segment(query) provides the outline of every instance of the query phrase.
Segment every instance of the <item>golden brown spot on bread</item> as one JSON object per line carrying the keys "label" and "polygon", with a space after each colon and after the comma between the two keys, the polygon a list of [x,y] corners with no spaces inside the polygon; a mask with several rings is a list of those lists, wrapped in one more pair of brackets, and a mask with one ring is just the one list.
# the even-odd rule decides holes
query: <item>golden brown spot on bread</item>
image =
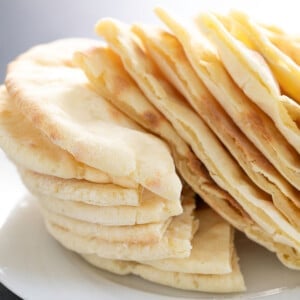
{"label": "golden brown spot on bread", "polygon": [[147,122],[148,126],[151,126],[151,128],[155,128],[159,127],[160,124],[162,120],[162,117],[158,114],[154,113],[151,111],[145,111],[143,114],[143,119]]}

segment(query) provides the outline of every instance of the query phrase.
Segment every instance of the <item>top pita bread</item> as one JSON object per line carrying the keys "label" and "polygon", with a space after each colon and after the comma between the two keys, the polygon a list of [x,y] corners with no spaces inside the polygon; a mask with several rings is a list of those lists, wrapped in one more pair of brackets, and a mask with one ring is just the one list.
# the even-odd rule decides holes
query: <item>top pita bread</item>
{"label": "top pita bread", "polygon": [[64,40],[37,47],[21,56],[9,66],[6,81],[6,86],[18,109],[55,144],[69,152],[79,161],[114,176],[129,176],[148,189],[167,199],[180,201],[181,183],[175,172],[174,164],[168,148],[163,142],[153,136],[144,133],[139,126],[117,110],[89,88],[87,79],[79,69],[72,67],[72,56],[74,52],[99,43],[89,40]]}
{"label": "top pita bread", "polygon": [[137,188],[138,184],[131,178],[127,177],[115,177],[75,160],[71,154],[50,142],[50,140],[31,124],[31,122],[25,118],[25,116],[18,112],[12,100],[8,94],[4,86],[0,86],[0,144],[2,148],[11,160],[15,162],[18,166],[29,169],[42,174],[50,175],[66,179],[84,179],[92,182],[103,183],[114,183],[124,187]]}

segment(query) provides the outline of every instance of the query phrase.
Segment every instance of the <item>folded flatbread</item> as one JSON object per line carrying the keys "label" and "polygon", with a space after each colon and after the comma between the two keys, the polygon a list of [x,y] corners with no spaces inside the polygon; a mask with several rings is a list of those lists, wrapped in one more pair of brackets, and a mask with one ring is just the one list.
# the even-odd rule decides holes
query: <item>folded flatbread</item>
{"label": "folded flatbread", "polygon": [[157,28],[149,28],[148,30],[144,29],[144,34],[148,37],[144,39],[149,53],[161,70],[170,81],[185,97],[194,109],[226,147],[237,161],[252,181],[264,191],[272,195],[272,199],[275,206],[280,210],[293,226],[300,228],[300,209],[299,193],[274,167],[266,158],[248,139],[241,131],[208,90],[190,64],[179,41],[172,34]]}
{"label": "folded flatbread", "polygon": [[[72,66],[72,57],[76,47],[72,48],[73,44],[83,44],[77,50],[81,50],[88,46],[99,45],[96,41],[67,39],[40,46],[29,51],[10,64],[6,79],[6,84],[9,93],[18,110],[25,115],[31,121],[33,125],[46,135],[52,142],[70,153],[79,161],[114,176],[128,176],[146,188],[167,199],[174,201],[179,201],[181,189],[181,183],[175,172],[175,167],[167,145],[162,141],[155,137],[142,131],[141,127],[122,113],[93,91],[90,87],[87,79],[81,70]],[[53,62],[50,57],[45,58],[46,54],[53,55]]]}
{"label": "folded flatbread", "polygon": [[[109,242],[100,238],[81,235],[68,228],[62,227],[46,219],[46,226],[50,234],[64,246],[69,249],[79,253],[88,254],[95,254],[104,258],[130,260],[143,260],[158,259],[174,257],[186,257],[190,255],[191,247],[191,241],[198,226],[197,222],[193,216],[193,211],[195,207],[194,198],[188,198],[183,201],[184,212],[181,215],[174,217],[165,232],[162,238],[156,243],[149,244],[139,243]],[[115,213],[112,217],[118,217]],[[121,213],[120,217],[124,215]]]}
{"label": "folded flatbread", "polygon": [[[274,76],[262,55],[257,51],[251,49],[234,37],[218,19],[217,17],[211,14],[203,14],[197,20],[199,25],[202,30],[213,42],[217,48],[222,62],[233,79],[242,90],[264,113],[270,117],[284,137],[294,148],[300,154],[300,132],[298,124],[300,117],[300,106],[297,102],[285,95],[282,95]],[[290,71],[288,66],[279,58],[276,63],[281,72],[294,73]],[[273,51],[276,47],[269,42],[264,46],[273,58],[275,54]],[[256,41],[262,37],[256,35]],[[283,54],[291,63],[293,61]],[[285,79],[288,84],[292,84],[289,80]]]}
{"label": "folded flatbread", "polygon": [[151,244],[159,242],[164,234],[173,217],[171,217],[165,221],[161,222],[126,226],[107,226],[95,223],[87,222],[65,216],[61,214],[54,213],[51,211],[40,205],[43,216],[49,222],[73,232],[76,234],[89,238],[96,237],[102,240],[110,242],[115,242],[133,244]]}
{"label": "folded flatbread", "polygon": [[192,240],[192,250],[190,256],[186,258],[176,259],[169,259],[145,261],[142,263],[150,265],[155,268],[165,271],[188,273],[209,274],[224,274],[232,272],[232,257],[234,248],[233,239],[233,230],[231,226],[211,209],[205,208],[207,209],[199,209],[195,214],[199,221],[199,227]]}
{"label": "folded flatbread", "polygon": [[0,86],[0,143],[1,147],[9,158],[18,165],[36,172],[68,179],[70,178],[83,179],[94,182],[107,183],[114,183],[122,186],[135,188],[139,185],[131,178],[127,177],[120,177],[112,176],[78,161],[69,153],[52,143],[44,134],[34,127],[32,123],[22,114],[18,111],[11,98],[7,92],[5,86]]}
{"label": "folded flatbread", "polygon": [[[219,186],[228,192],[255,222],[271,235],[275,241],[279,240],[288,245],[300,250],[300,233],[295,230],[277,210],[272,204],[271,197],[254,185],[229,154],[213,133],[191,108],[186,101],[163,76],[155,64],[144,49],[140,45],[146,38],[142,26],[134,26],[133,30],[138,36],[134,35],[132,31],[122,23],[112,20],[107,19],[99,22],[96,28],[97,32],[103,35],[107,41],[118,54],[122,60],[125,68],[133,78],[148,98],[164,115],[172,124],[179,134],[190,146],[199,159],[203,162],[212,177]],[[139,36],[142,39],[136,42]],[[146,43],[143,44],[145,48]]]}
{"label": "folded flatbread", "polygon": [[[207,43],[203,38],[199,41],[198,36],[199,32],[193,27],[187,30],[186,26],[181,25],[175,18],[162,9],[156,9],[156,12],[161,19],[174,33],[184,48],[186,54],[198,75],[216,98],[217,99],[222,98],[222,93],[214,93],[215,89],[210,89],[210,81],[206,80],[207,76],[202,76],[203,72],[202,66],[206,66],[210,63],[210,59],[202,63],[202,58],[215,58],[215,53],[205,44]],[[299,251],[288,247],[286,249],[279,239],[270,236],[265,227],[261,223],[264,217],[259,221],[255,216],[254,210],[251,216],[254,218],[255,222],[248,222],[246,226],[243,229],[247,236],[259,243],[263,245],[271,251],[275,251],[282,262],[290,267],[298,269],[300,268],[299,259]],[[233,225],[233,216],[229,210],[226,214],[221,215]],[[222,87],[224,83],[220,84],[220,78],[215,84],[215,86]],[[272,210],[277,215],[277,211],[273,209],[265,208],[269,214]],[[226,110],[229,107],[234,107],[234,105],[230,105],[227,103],[226,107],[222,107]],[[214,203],[213,209],[218,209],[218,204]],[[283,222],[285,222],[284,218],[280,217]],[[260,225],[254,224],[258,221]],[[214,74],[219,74],[216,70]],[[265,202],[266,205],[269,202]],[[243,121],[245,122],[245,117]],[[273,219],[274,216],[270,218]]]}
{"label": "folded flatbread", "polygon": [[63,200],[76,201],[94,205],[105,206],[114,206],[121,205],[138,206],[140,197],[145,189],[139,188],[135,189],[122,187],[118,185],[110,183],[95,183],[84,180],[72,179],[65,179],[57,177],[41,174],[25,169],[18,169],[23,182],[30,192],[35,193],[45,196],[52,197]]}

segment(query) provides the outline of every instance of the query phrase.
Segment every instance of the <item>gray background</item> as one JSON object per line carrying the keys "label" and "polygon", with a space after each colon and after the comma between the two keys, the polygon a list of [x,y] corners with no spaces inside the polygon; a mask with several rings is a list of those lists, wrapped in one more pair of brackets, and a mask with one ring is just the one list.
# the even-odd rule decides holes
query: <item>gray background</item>
{"label": "gray background", "polygon": [[278,1],[268,0],[261,1],[257,0],[246,1],[240,0],[203,0],[199,1],[195,0],[165,0],[161,1],[155,0],[86,0],[82,1],[68,0],[0,0],[0,82],[3,82],[7,64],[16,56],[35,44],[45,42],[64,37],[72,37],[76,36],[89,37],[96,37],[93,30],[94,24],[99,18],[107,16],[114,17],[124,21],[133,22],[158,22],[151,9],[158,4],[168,8],[180,15],[192,15],[201,9],[205,9],[210,8],[220,10],[232,7],[242,8],[265,19],[276,20],[276,22],[283,22],[288,26],[300,32],[300,26],[298,21],[299,15],[298,2],[293,0]]}
{"label": "gray background", "polygon": [[[150,9],[152,1],[147,1],[147,6],[143,1],[109,1],[89,0],[83,1],[61,0],[44,1],[40,0],[0,0],[0,82],[3,82],[6,70],[6,64],[19,54],[35,44],[41,43],[64,37],[70,37],[79,36],[96,38],[93,29],[95,22],[100,18],[106,16],[115,17],[125,21],[131,20],[136,21],[143,20],[144,11],[148,11],[146,19],[151,19]],[[148,9],[143,9],[146,5]],[[132,13],[134,10],[134,19]]]}

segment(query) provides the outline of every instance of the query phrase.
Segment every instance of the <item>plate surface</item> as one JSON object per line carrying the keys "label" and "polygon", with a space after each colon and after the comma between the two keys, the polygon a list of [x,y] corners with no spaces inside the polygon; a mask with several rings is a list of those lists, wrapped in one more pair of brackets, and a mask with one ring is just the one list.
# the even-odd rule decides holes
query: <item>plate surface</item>
{"label": "plate surface", "polygon": [[300,299],[300,272],[289,270],[281,265],[275,255],[250,241],[242,235],[237,235],[236,240],[240,262],[248,290],[243,294],[217,295],[183,291],[165,287],[151,283],[134,276],[118,276],[97,269],[87,264],[77,255],[66,250],[48,235],[45,229],[35,200],[25,189],[22,185],[14,167],[0,151],[0,174],[1,182],[0,186],[2,197],[0,204],[0,281],[18,295],[28,300],[51,299],[77,300],[86,299],[92,300],[97,299],[142,299],[146,300],[151,299],[245,299],[261,298],[275,300],[282,299]]}

